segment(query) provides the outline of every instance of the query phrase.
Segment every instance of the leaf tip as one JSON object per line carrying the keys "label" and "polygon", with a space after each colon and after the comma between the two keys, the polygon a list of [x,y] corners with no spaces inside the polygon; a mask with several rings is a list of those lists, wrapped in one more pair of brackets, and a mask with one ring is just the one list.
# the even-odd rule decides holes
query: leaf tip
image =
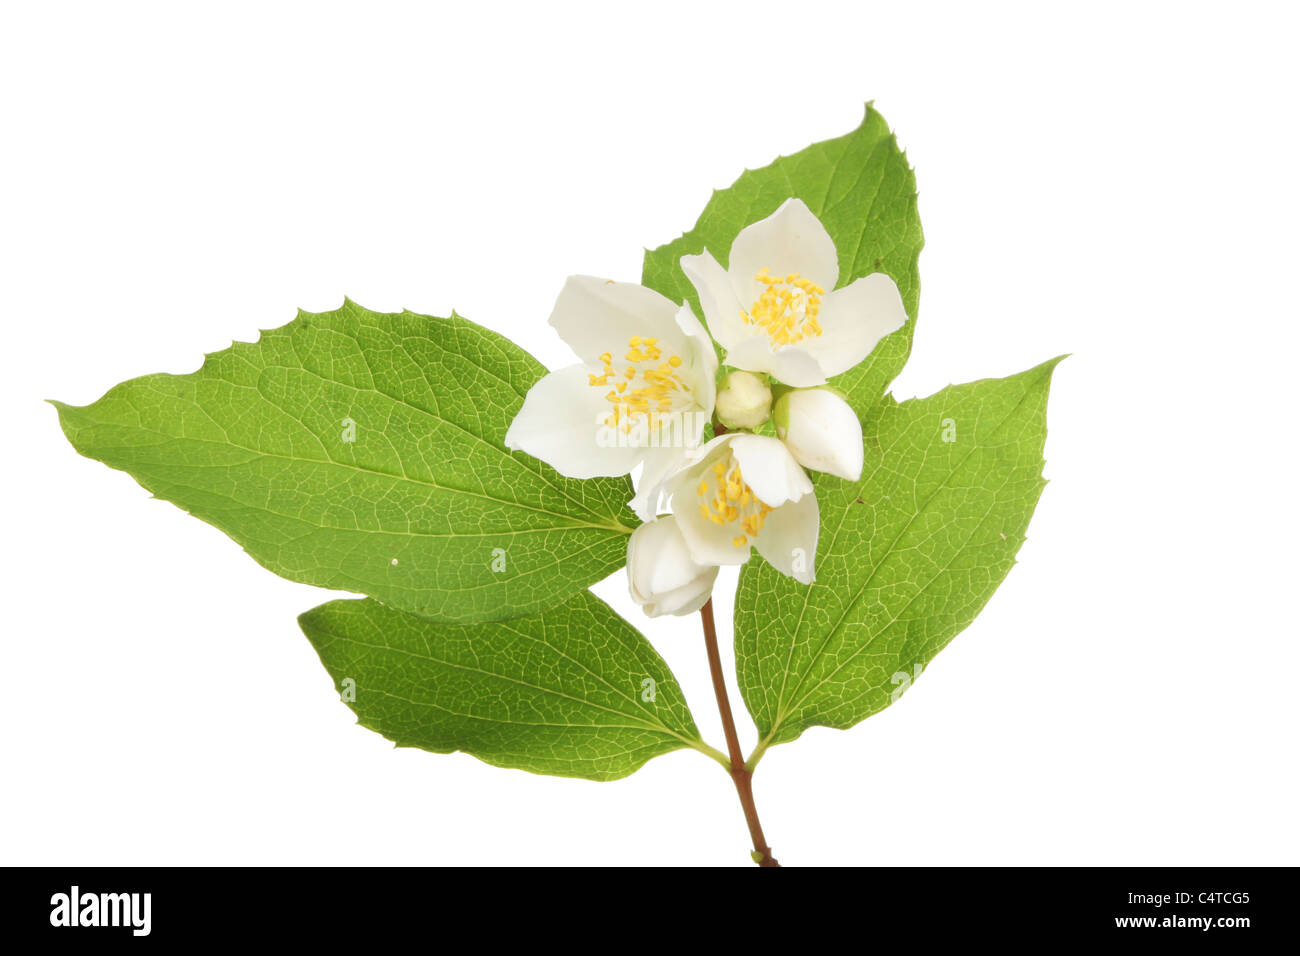
{"label": "leaf tip", "polygon": [[1072,353],[1063,353],[1045,361],[1038,366],[1038,370],[1040,370],[1045,378],[1050,378],[1058,365],[1066,359],[1071,357]]}
{"label": "leaf tip", "polygon": [[70,416],[78,410],[78,406],[73,406],[54,399],[45,399],[44,401],[49,404],[55,409],[61,429],[64,431],[66,437],[71,441],[72,437],[68,430]]}

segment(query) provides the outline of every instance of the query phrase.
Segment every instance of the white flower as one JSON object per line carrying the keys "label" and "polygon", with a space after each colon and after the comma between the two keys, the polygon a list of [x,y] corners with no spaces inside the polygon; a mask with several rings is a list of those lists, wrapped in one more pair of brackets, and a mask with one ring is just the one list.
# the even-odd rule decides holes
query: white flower
{"label": "white flower", "polygon": [[686,450],[697,447],[714,408],[717,358],[708,334],[688,306],[677,306],[658,293],[639,285],[576,275],[565,282],[549,321],[582,362],[546,375],[531,388],[505,436],[505,446],[536,456],[570,478],[626,475],[643,462],[649,475],[660,475],[680,462]]}
{"label": "white flower", "polygon": [[819,513],[811,481],[783,443],[775,438],[741,433],[729,433],[715,438],[689,456],[685,465],[665,480],[664,488],[692,558],[699,565],[732,565],[745,563],[754,547],[776,569],[809,585],[813,580]]}
{"label": "white flower", "polygon": [[727,374],[717,395],[716,404],[716,414],[722,424],[731,429],[754,429],[768,419],[771,411],[772,392],[765,379],[746,371],[734,370]]}
{"label": "white flower", "polygon": [[681,258],[681,267],[696,289],[711,334],[726,351],[726,364],[750,371],[769,373],[781,382],[800,387],[817,386],[863,361],[882,338],[902,327],[907,317],[897,287],[889,276],[879,272],[860,278],[841,289],[834,289],[839,276],[837,251],[830,235],[802,201],[792,197],[769,217],[743,228],[731,246],[727,269],[723,268],[709,251]]}
{"label": "white flower", "polygon": [[806,468],[831,474],[852,481],[860,479],[864,458],[864,450],[861,424],[855,412],[844,399],[826,388],[791,390],[779,398],[774,409],[773,417],[777,433],[796,460]]}
{"label": "white flower", "polygon": [[641,525],[630,536],[627,560],[629,591],[633,599],[650,618],[667,614],[682,616],[699,610],[709,598],[718,572],[718,567],[698,564],[692,558],[675,518],[669,514]]}

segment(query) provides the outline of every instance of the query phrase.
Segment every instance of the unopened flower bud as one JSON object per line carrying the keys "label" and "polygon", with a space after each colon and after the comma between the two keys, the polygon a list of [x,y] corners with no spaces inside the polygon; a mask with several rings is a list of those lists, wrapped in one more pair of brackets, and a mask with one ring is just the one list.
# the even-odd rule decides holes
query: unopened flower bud
{"label": "unopened flower bud", "polygon": [[692,558],[675,517],[667,515],[641,525],[633,533],[629,541],[627,567],[630,595],[649,617],[667,614],[680,616],[698,611],[709,598],[718,572],[718,567],[697,564]]}
{"label": "unopened flower bud", "polygon": [[831,391],[821,388],[791,390],[777,401],[773,416],[778,435],[797,461],[806,468],[831,474],[854,482],[860,478],[864,459],[862,429],[856,414],[846,401]]}
{"label": "unopened flower bud", "polygon": [[717,395],[715,413],[722,424],[731,429],[752,429],[766,421],[771,413],[772,393],[767,383],[757,375],[746,371],[734,370],[727,375]]}

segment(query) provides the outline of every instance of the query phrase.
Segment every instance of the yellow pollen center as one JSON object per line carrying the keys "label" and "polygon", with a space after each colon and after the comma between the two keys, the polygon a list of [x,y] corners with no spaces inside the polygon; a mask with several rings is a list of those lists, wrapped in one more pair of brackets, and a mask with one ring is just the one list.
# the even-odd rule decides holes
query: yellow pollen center
{"label": "yellow pollen center", "polygon": [[733,547],[742,548],[761,531],[767,515],[773,509],[757,498],[745,482],[739,466],[733,457],[729,463],[718,461],[705,471],[696,489],[701,517],[721,526],[730,526],[736,532],[732,540]]}
{"label": "yellow pollen center", "polygon": [[748,311],[741,310],[741,316],[746,323],[760,328],[767,333],[774,346],[790,345],[806,338],[821,336],[822,330],[817,319],[824,290],[811,280],[801,277],[799,273],[791,273],[785,276],[773,276],[765,266],[754,278],[764,286],[761,294]]}
{"label": "yellow pollen center", "polygon": [[626,363],[621,372],[616,370],[612,353],[606,352],[599,357],[603,367],[601,374],[588,374],[591,387],[610,388],[605,397],[613,409],[604,421],[607,426],[620,428],[625,433],[629,433],[636,419],[643,419],[651,430],[658,430],[663,424],[661,416],[671,413],[690,394],[691,388],[682,382],[678,370],[684,361],[677,355],[664,356],[656,338],[634,336],[629,339],[628,350],[624,357]]}

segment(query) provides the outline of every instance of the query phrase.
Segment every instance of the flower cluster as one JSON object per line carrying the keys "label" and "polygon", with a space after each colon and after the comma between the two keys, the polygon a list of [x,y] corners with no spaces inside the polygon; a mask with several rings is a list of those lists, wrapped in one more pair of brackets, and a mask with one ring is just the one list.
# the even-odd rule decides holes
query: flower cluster
{"label": "flower cluster", "polygon": [[570,278],[559,296],[549,322],[578,356],[579,363],[547,375],[531,389],[504,439],[508,447],[532,454],[571,478],[641,474],[630,506],[644,522],[630,537],[627,564],[630,594],[649,616],[692,613],[708,600],[720,565],[742,565],[755,550],[778,571],[809,585],[812,581],[820,515],[807,469],[857,481],[863,466],[862,431],[854,410],[825,383],[864,360],[882,338],[902,327],[907,317],[896,285],[887,274],[871,274],[838,289],[838,256],[832,237],[802,201],[791,198],[770,216],[739,231],[724,268],[709,251],[681,258],[681,268],[696,289],[708,331],[690,308],[639,285],[581,276]]}

